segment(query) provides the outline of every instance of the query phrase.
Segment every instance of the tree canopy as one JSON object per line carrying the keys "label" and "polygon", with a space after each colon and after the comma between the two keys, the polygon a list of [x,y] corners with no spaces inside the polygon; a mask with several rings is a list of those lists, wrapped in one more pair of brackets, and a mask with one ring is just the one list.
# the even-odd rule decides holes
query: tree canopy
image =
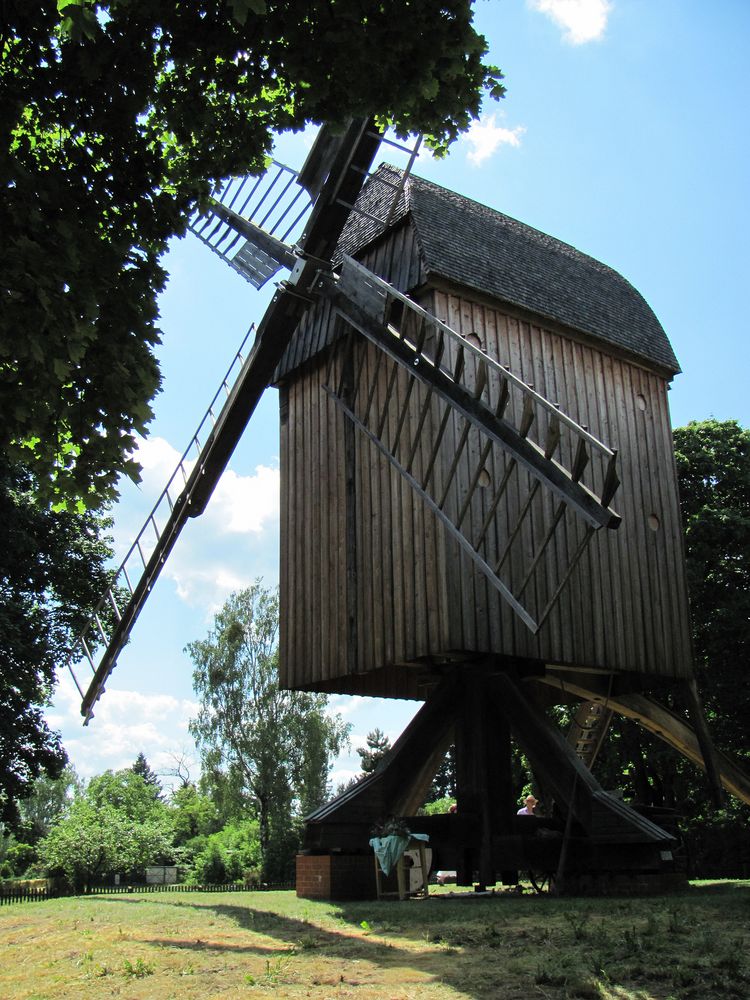
{"label": "tree canopy", "polygon": [[92,779],[85,791],[77,795],[68,812],[55,823],[48,834],[37,847],[40,864],[49,872],[63,874],[69,885],[77,891],[107,874],[138,875],[141,879],[144,867],[171,858],[173,832],[167,806],[153,795],[153,788],[131,770],[115,772],[108,771]]}
{"label": "tree canopy", "polygon": [[360,759],[363,775],[374,772],[378,764],[391,748],[390,740],[378,727],[367,733],[365,746],[356,750]]}
{"label": "tree canopy", "polygon": [[750,660],[750,430],[742,428],[736,420],[720,421],[712,419],[677,428],[674,433],[685,538],[694,648],[700,685],[715,739],[721,748],[750,759],[747,735],[750,724],[750,695],[747,684],[747,665]]}
{"label": "tree canopy", "polygon": [[[747,733],[750,726],[750,697],[745,676],[750,648],[750,432],[735,421],[696,421],[674,430],[674,438],[685,543],[696,671],[712,737],[717,746],[747,768],[750,761]],[[706,874],[730,874],[738,871],[746,834],[748,807],[731,798],[724,811],[708,807],[705,776],[675,751],[631,721],[616,717],[595,768],[605,785],[619,786],[638,803],[676,808],[685,819],[692,864]],[[656,692],[675,712],[687,714],[679,694],[666,687]]]}
{"label": "tree canopy", "polygon": [[59,495],[84,497],[90,505],[111,494],[119,473],[138,474],[129,453],[151,417],[150,403],[160,384],[154,349],[159,339],[156,298],[167,277],[160,260],[171,237],[184,233],[188,218],[219,178],[263,170],[276,133],[300,129],[310,122],[341,125],[352,116],[376,115],[404,131],[425,131],[440,150],[478,113],[483,93],[502,96],[499,71],[485,63],[486,43],[472,26],[471,1],[336,0],[308,5],[291,0],[199,0],[193,3],[155,0],[46,0],[38,4],[4,4],[0,80],[0,230],[3,234],[3,287],[0,297],[0,448],[34,465],[41,489],[54,480]]}
{"label": "tree canopy", "polygon": [[25,466],[7,463],[0,453],[0,523],[4,537],[0,549],[0,787],[0,821],[13,825],[17,818],[17,801],[30,793],[36,778],[43,772],[53,777],[61,773],[67,759],[58,735],[51,731],[42,713],[53,688],[56,667],[63,664],[86,617],[107,585],[105,562],[111,553],[105,533],[110,522],[92,512],[72,509],[55,510],[38,505],[34,478]]}
{"label": "tree canopy", "polygon": [[161,788],[158,777],[149,764],[143,752],[139,752],[131,768],[131,771],[142,778],[147,785],[151,788],[155,798],[161,797]]}
{"label": "tree canopy", "polygon": [[193,684],[202,706],[189,727],[210,769],[216,772],[223,795],[230,791],[238,798],[238,815],[257,819],[265,877],[278,881],[287,859],[280,856],[293,853],[293,822],[326,800],[329,765],[348,737],[348,728],[339,717],[326,714],[326,696],[282,690],[279,686],[277,658],[278,594],[258,583],[230,597],[218,614],[206,639],[190,643],[186,648],[194,664]]}

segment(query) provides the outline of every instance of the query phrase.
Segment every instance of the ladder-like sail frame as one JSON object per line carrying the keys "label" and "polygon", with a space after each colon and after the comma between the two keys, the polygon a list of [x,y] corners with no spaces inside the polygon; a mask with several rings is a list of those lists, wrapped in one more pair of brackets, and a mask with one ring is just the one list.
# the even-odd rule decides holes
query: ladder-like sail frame
{"label": "ladder-like sail frame", "polygon": [[[143,557],[141,576],[133,583],[123,562],[83,631],[68,662],[68,669],[82,698],[81,713],[87,724],[154,584],[187,519],[202,514],[302,316],[312,300],[320,272],[329,268],[339,237],[366,180],[383,137],[371,119],[353,120],[346,132],[336,136],[323,129],[300,173],[275,163],[276,177],[265,185],[256,186],[247,202],[241,203],[242,184],[227,187],[202,220],[193,222],[190,229],[237,270],[231,259],[233,238],[245,238],[245,259],[258,258],[257,273],[243,275],[259,287],[265,280],[263,268],[278,264],[293,271],[288,281],[281,283],[260,324],[251,350],[230,390],[225,378],[215,398],[224,390],[228,396],[217,418],[209,406],[213,427],[189,474],[186,463],[194,438],[169,483],[173,485],[182,474],[184,485],[176,499],[167,487],[156,506],[166,499],[169,510],[165,525],[159,527],[153,510],[129,554],[142,551],[143,534],[152,529],[157,539],[149,558]],[[279,235],[288,237],[306,214],[308,219],[296,245],[290,247]],[[378,224],[384,229],[405,185],[407,176],[393,193],[393,206]],[[78,664],[87,664],[93,674],[86,685],[78,679]],[[305,190],[304,198],[289,193],[292,180]],[[413,164],[419,139],[407,151]],[[303,203],[305,207],[297,217],[293,213]]]}
{"label": "ladder-like sail frame", "polygon": [[[334,403],[400,474],[531,631],[538,632],[554,606],[596,529],[618,527],[621,517],[609,506],[619,484],[616,453],[530,386],[398,290],[351,258],[345,258],[339,278],[324,283],[323,290],[348,328],[348,336],[338,340],[331,353],[324,388]],[[366,366],[362,340],[376,347],[375,362]],[[508,508],[510,515],[502,524],[497,511]],[[497,471],[494,484],[486,468]]]}

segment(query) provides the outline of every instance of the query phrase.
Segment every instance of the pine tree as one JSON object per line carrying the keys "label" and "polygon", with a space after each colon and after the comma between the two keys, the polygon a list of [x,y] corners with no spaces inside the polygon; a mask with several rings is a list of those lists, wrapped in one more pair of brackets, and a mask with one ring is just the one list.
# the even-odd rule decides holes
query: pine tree
{"label": "pine tree", "polygon": [[145,783],[153,788],[155,798],[161,798],[161,788],[159,780],[156,774],[151,768],[143,752],[140,752],[130,770],[134,773],[142,777]]}
{"label": "pine tree", "polygon": [[362,769],[364,775],[372,773],[376,768],[379,762],[391,748],[391,743],[387,736],[377,727],[366,735],[366,747],[356,750],[360,757]]}

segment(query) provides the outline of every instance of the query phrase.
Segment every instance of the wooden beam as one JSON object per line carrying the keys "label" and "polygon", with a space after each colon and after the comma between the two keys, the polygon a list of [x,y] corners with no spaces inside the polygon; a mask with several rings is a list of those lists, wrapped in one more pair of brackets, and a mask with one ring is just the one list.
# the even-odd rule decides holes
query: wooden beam
{"label": "wooden beam", "polygon": [[[703,755],[696,734],[684,720],[651,697],[637,693],[607,693],[605,682],[598,686],[591,675],[583,682],[576,681],[574,673],[567,671],[564,678],[550,673],[535,680],[582,699],[605,703],[616,712],[639,723],[701,768],[705,768]],[[726,790],[750,805],[750,777],[723,753],[716,751],[716,759],[721,783]]]}
{"label": "wooden beam", "polygon": [[422,804],[442,758],[447,750],[453,736],[454,708],[461,695],[454,674],[441,682],[373,772],[347,791],[308,816],[305,821],[308,828],[324,823],[375,822],[390,815],[401,816],[413,813]]}
{"label": "wooden beam", "polygon": [[725,807],[726,803],[721,781],[716,751],[707,724],[704,709],[695,678],[691,678],[684,683],[684,688],[687,698],[688,708],[700,749],[713,801],[716,808],[720,809]]}
{"label": "wooden beam", "polygon": [[497,836],[506,836],[512,833],[512,813],[513,809],[511,767],[510,729],[506,717],[494,711],[488,688],[489,678],[487,669],[468,667],[464,673],[462,700],[458,710],[455,734],[457,776],[457,802],[459,815],[474,815],[479,818],[481,834],[476,851],[467,848],[462,869],[458,873],[458,885],[470,885],[473,880],[473,871],[477,870],[480,884],[494,884],[499,869],[493,854],[493,844]]}
{"label": "wooden beam", "polygon": [[537,633],[539,625],[488,564],[476,550],[469,539],[456,527],[453,521],[422,486],[418,480],[406,470],[384,444],[331,389],[324,386],[324,389],[335,404],[348,418],[351,422],[381,453],[387,460],[402,476],[432,513],[441,521],[456,542],[500,593],[533,634]]}
{"label": "wooden beam", "polygon": [[517,681],[506,673],[497,673],[492,682],[496,710],[507,715],[514,734],[529,759],[533,771],[553,792],[556,802],[564,805],[566,813],[572,810],[574,818],[594,842],[627,843],[654,843],[671,841],[670,835],[603,789],[544,712],[535,706]]}
{"label": "wooden beam", "polygon": [[380,347],[391,357],[397,360],[415,377],[434,390],[469,421],[509,453],[533,475],[542,481],[547,487],[573,507],[582,518],[594,528],[607,527],[616,528],[622,519],[600,503],[590,491],[553,460],[545,458],[543,450],[524,437],[505,418],[500,418],[437,367],[418,355],[403,341],[394,336],[359,306],[338,290],[334,284],[326,284],[322,291],[330,298],[340,315],[364,336]]}

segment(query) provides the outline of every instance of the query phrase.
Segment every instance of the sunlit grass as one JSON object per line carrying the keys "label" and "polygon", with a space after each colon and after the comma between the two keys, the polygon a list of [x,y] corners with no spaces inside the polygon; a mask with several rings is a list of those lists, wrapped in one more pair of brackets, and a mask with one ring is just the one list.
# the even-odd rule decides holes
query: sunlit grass
{"label": "sunlit grass", "polygon": [[254,996],[387,998],[391,1000],[474,997],[616,1000],[713,1000],[750,995],[750,883],[704,883],[678,895],[656,898],[557,899],[545,896],[503,894],[490,899],[440,898],[408,902],[334,904],[298,899],[293,893],[155,894],[92,897],[13,905],[0,910],[0,996],[5,1000],[101,1000],[115,996],[128,1000],[233,998]]}

